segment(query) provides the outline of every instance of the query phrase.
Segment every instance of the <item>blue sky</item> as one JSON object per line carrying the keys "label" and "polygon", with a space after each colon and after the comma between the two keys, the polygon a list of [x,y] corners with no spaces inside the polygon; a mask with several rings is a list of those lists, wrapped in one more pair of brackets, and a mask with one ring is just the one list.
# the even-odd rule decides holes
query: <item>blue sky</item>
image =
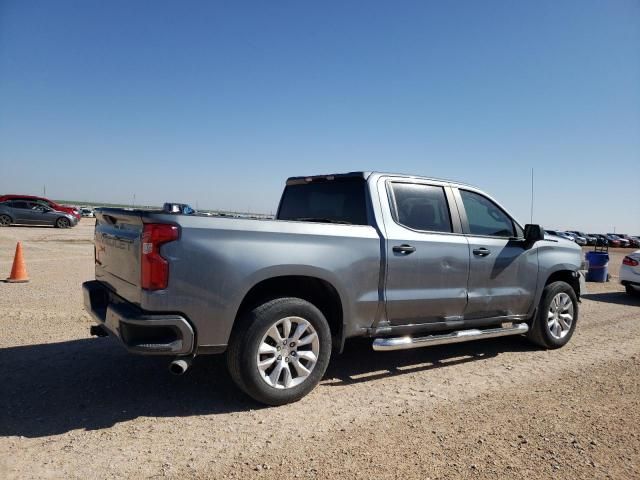
{"label": "blue sky", "polygon": [[525,224],[529,220],[530,168],[535,167],[535,221],[548,227],[640,233],[640,2],[628,0],[592,1],[330,1],[320,2],[298,1],[36,1],[0,0],[0,192],[41,193],[45,183],[48,197],[96,201],[130,202],[134,192],[139,203],[157,204],[167,200],[192,202],[200,207],[273,212],[287,176],[362,170],[398,171],[465,181],[488,190]]}

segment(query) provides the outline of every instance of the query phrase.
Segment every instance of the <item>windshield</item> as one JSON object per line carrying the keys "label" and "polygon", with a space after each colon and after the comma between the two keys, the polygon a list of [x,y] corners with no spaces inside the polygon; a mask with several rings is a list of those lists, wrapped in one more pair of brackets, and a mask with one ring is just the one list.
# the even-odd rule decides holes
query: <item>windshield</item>
{"label": "windshield", "polygon": [[277,219],[282,220],[368,225],[366,195],[366,181],[362,178],[340,178],[333,180],[323,180],[306,183],[287,185],[284,191],[278,213]]}

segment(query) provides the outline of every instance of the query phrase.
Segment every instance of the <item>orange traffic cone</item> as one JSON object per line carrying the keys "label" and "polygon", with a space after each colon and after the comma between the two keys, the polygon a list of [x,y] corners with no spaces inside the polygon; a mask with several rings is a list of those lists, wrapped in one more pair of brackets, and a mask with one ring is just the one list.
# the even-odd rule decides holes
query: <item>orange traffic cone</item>
{"label": "orange traffic cone", "polygon": [[20,242],[18,242],[16,248],[13,264],[10,276],[6,280],[6,282],[13,283],[25,283],[29,281],[25,263],[22,250],[22,246]]}

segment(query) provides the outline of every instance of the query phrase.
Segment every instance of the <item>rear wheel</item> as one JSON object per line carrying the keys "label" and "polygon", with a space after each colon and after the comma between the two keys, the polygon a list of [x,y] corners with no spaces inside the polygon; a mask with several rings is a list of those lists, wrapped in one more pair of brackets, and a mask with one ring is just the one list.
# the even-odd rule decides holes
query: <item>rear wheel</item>
{"label": "rear wheel", "polygon": [[576,294],[570,285],[562,281],[558,281],[545,286],[534,323],[528,335],[529,339],[536,344],[549,349],[560,348],[569,342],[575,330],[578,317],[578,304]]}
{"label": "rear wheel", "polygon": [[3,227],[10,226],[12,222],[11,217],[7,216],[9,215],[2,214],[4,215],[0,215],[0,227]]}
{"label": "rear wheel", "polygon": [[637,289],[632,286],[627,284],[626,286],[625,284],[625,290],[628,295],[635,296],[640,296],[640,290]]}
{"label": "rear wheel", "polygon": [[227,352],[227,364],[231,376],[240,389],[259,402],[271,405],[280,405],[297,401],[311,391],[319,382],[324,374],[330,359],[331,349],[331,334],[327,321],[322,313],[313,304],[298,298],[279,298],[267,302],[244,314],[234,330]]}
{"label": "rear wheel", "polygon": [[69,228],[70,224],[70,222],[68,218],[62,217],[60,218],[58,218],[55,225],[58,228]]}

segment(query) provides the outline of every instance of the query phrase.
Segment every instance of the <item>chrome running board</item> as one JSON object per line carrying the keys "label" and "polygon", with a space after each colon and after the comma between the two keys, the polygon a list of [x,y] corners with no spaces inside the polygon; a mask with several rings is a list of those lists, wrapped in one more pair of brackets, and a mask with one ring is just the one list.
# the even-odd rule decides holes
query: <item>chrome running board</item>
{"label": "chrome running board", "polygon": [[380,351],[389,351],[411,349],[437,345],[460,343],[469,341],[515,335],[524,334],[528,332],[529,328],[526,323],[519,323],[506,328],[476,329],[462,330],[439,335],[431,335],[423,337],[414,338],[410,336],[379,338],[374,339],[373,344],[373,350]]}

